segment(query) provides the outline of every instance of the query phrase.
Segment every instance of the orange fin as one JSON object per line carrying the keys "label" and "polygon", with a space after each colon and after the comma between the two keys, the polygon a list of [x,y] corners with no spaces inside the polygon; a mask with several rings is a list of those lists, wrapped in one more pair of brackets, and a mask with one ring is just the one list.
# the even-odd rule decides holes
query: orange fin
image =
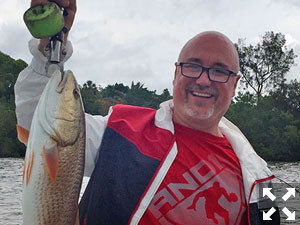
{"label": "orange fin", "polygon": [[26,170],[25,172],[24,170],[24,176],[26,171],[26,182],[27,186],[30,180],[31,175],[34,162],[34,153],[33,151],[30,160],[29,158],[28,164]]}
{"label": "orange fin", "polygon": [[28,141],[29,135],[29,130],[26,129],[21,126],[17,125],[17,132],[19,141],[25,144],[26,146]]}
{"label": "orange fin", "polygon": [[59,167],[58,158],[58,149],[57,144],[55,144],[49,147],[48,148],[44,147],[44,154],[45,158],[46,166],[48,173],[49,176],[52,181],[55,182],[57,177],[58,171],[58,165]]}

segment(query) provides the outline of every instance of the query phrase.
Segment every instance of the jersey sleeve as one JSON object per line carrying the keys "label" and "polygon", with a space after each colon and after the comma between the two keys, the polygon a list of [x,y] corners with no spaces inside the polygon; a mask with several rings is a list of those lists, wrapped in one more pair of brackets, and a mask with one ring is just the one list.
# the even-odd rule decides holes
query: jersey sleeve
{"label": "jersey sleeve", "polygon": [[99,151],[105,129],[107,125],[108,115],[104,117],[102,116],[93,116],[89,114],[85,114],[86,124],[86,138],[85,159],[85,165],[84,176],[86,176],[90,177],[93,171],[97,161],[99,155]]}
{"label": "jersey sleeve", "polygon": [[[34,111],[36,107],[43,90],[49,79],[46,74],[45,68],[47,59],[38,49],[39,40],[35,39],[29,40],[29,49],[33,57],[31,62],[28,67],[21,71],[18,77],[14,87],[15,95],[16,113],[17,121],[18,125],[29,131]],[[68,48],[72,49],[72,45],[68,44]]]}

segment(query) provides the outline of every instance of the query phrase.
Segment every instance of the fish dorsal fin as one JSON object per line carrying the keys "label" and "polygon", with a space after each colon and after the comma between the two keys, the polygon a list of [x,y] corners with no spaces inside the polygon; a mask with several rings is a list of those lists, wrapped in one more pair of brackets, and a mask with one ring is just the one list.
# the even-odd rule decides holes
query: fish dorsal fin
{"label": "fish dorsal fin", "polygon": [[26,129],[19,125],[17,125],[17,132],[19,141],[25,144],[26,146],[28,141],[29,135],[29,130]]}
{"label": "fish dorsal fin", "polygon": [[59,164],[58,159],[58,147],[56,143],[49,146],[44,146],[43,150],[44,150],[45,163],[46,169],[50,178],[53,182],[55,182],[57,177]]}

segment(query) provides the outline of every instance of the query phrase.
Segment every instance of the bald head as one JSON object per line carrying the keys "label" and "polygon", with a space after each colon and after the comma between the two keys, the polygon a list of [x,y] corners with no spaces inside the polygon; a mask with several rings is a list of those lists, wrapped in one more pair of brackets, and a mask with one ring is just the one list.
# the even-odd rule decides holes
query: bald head
{"label": "bald head", "polygon": [[[239,58],[238,53],[234,45],[228,37],[223,34],[219,32],[213,31],[207,31],[198,34],[191,39],[185,44],[180,53],[178,58],[178,62],[186,61],[187,59],[192,58],[193,60],[197,60],[197,53],[201,54],[205,53],[210,58],[210,53],[214,53],[214,54],[219,56],[218,60],[223,64],[224,64],[231,70],[235,72],[239,72]],[[200,64],[202,59],[198,59]],[[212,66],[210,65],[203,65],[206,66]]]}

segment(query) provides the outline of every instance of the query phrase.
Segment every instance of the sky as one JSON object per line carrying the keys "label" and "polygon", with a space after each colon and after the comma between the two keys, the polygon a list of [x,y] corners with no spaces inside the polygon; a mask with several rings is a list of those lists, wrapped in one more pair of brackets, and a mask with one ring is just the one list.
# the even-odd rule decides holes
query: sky
{"label": "sky", "polygon": [[[246,44],[257,44],[267,31],[279,32],[285,35],[287,48],[294,49],[295,54],[299,56],[295,60],[295,64],[287,75],[289,79],[298,79],[300,72],[300,0],[150,0],[77,0],[77,14],[68,38],[72,42],[74,50],[73,55],[65,65],[65,69],[72,70],[80,85],[89,80],[102,87],[109,84],[122,83],[130,86],[132,81],[142,83],[150,90],[156,90],[159,95],[167,87],[172,94],[172,83],[176,61],[179,53],[185,42],[200,32],[210,30],[220,31],[226,35],[235,43],[241,38],[245,39]],[[0,51],[16,59],[22,59],[30,64],[31,58],[27,43],[31,37],[22,19],[24,12],[30,7],[30,1],[22,0],[1,0],[0,15]]]}

